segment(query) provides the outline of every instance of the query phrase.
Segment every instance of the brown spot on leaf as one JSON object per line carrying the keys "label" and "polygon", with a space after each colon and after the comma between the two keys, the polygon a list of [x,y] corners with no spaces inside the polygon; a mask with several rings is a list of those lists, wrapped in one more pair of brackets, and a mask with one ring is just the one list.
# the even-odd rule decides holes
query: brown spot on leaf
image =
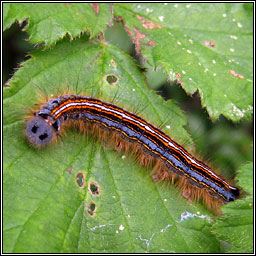
{"label": "brown spot on leaf", "polygon": [[246,78],[245,77],[237,73],[233,70],[229,70],[229,72],[230,72],[232,76],[242,79]]}
{"label": "brown spot on leaf", "polygon": [[67,170],[69,174],[72,174],[72,166],[70,166]]}
{"label": "brown spot on leaf", "polygon": [[149,46],[150,45],[153,47],[157,46],[156,45],[156,43],[154,41],[150,40],[149,42]]}
{"label": "brown spot on leaf", "polygon": [[134,27],[133,28],[134,32],[135,30],[135,37],[134,41],[135,45],[135,49],[137,53],[140,53],[140,47],[141,49],[140,43],[140,39],[141,39],[145,38],[145,34],[140,33],[138,29]]}
{"label": "brown spot on leaf", "polygon": [[[146,37],[146,35],[142,33],[135,27],[133,27],[133,30],[132,32],[125,23],[125,22],[121,16],[115,16],[115,20],[118,22],[122,22],[123,25],[125,30],[130,38],[132,39],[135,45],[135,49],[138,54],[140,53],[141,45],[141,44],[140,40]],[[147,28],[152,28],[150,29],[156,28],[160,28],[161,26],[143,18],[142,17],[137,15],[138,17],[142,19],[148,24]],[[156,44],[155,42],[151,41],[147,42],[152,46],[155,46]],[[133,32],[134,30],[135,34],[135,36]]]}
{"label": "brown spot on leaf", "polygon": [[209,46],[213,48],[217,47],[216,46],[215,42],[211,41],[205,41],[205,44],[204,42],[205,46]]}
{"label": "brown spot on leaf", "polygon": [[181,80],[181,74],[180,73],[176,73],[177,81],[178,84],[179,82],[180,86],[183,86],[183,82]]}
{"label": "brown spot on leaf", "polygon": [[154,23],[154,22],[143,17],[138,15],[136,15],[136,18],[140,20],[142,24],[143,27],[147,29],[162,29],[162,26],[156,23]]}
{"label": "brown spot on leaf", "polygon": [[111,63],[113,67],[116,67],[117,65],[115,61],[113,60],[111,60]]}
{"label": "brown spot on leaf", "polygon": [[91,5],[94,11],[97,15],[99,14],[99,10],[100,8],[99,3],[91,3]]}
{"label": "brown spot on leaf", "polygon": [[125,23],[121,16],[115,16],[116,23],[117,22],[122,22],[123,25],[125,30],[130,38],[133,40],[134,40],[133,33],[132,32]]}
{"label": "brown spot on leaf", "polygon": [[4,87],[9,87],[10,86],[9,81],[9,79],[4,85]]}

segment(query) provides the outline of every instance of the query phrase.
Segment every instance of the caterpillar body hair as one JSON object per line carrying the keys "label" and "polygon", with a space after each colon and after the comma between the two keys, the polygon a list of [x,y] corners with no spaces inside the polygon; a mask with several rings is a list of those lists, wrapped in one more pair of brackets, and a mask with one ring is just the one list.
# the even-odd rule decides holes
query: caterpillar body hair
{"label": "caterpillar body hair", "polygon": [[110,145],[118,151],[124,150],[129,152],[137,158],[142,165],[148,166],[152,166],[153,179],[156,181],[162,180],[166,180],[176,184],[183,192],[183,196],[190,199],[202,199],[208,208],[212,209],[217,214],[221,214],[220,205],[236,200],[239,196],[240,192],[238,188],[234,186],[217,174],[208,166],[191,155],[180,145],[159,129],[135,114],[113,104],[102,101],[93,97],[77,95],[64,95],[59,97],[53,98],[44,103],[39,110],[33,112],[33,116],[28,119],[25,133],[27,138],[32,145],[36,147],[41,147],[49,144],[57,138],[67,126],[73,125],[77,125],[82,129]]}

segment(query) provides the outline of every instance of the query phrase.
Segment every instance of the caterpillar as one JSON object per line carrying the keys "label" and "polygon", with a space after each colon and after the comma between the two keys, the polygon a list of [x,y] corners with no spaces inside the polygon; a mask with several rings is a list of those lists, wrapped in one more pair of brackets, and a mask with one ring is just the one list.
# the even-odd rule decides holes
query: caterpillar
{"label": "caterpillar", "polygon": [[95,135],[104,141],[109,139],[111,144],[117,151],[126,150],[137,156],[142,165],[146,165],[154,164],[153,171],[155,180],[168,180],[173,183],[177,183],[179,187],[185,190],[188,198],[195,199],[202,199],[207,207],[211,209],[218,214],[221,214],[220,205],[239,199],[240,189],[234,186],[217,174],[208,166],[194,157],[162,131],[135,114],[111,103],[108,103],[92,97],[77,95],[64,95],[49,100],[41,106],[39,110],[33,112],[33,116],[28,119],[25,131],[25,134],[29,142],[35,147],[40,147],[48,145],[58,137],[66,127],[72,124],[78,125],[83,130]]}

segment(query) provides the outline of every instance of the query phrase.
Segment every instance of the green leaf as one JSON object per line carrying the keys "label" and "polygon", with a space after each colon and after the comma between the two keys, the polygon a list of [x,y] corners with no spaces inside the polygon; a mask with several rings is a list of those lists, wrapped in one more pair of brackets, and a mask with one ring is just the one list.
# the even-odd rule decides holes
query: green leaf
{"label": "green leaf", "polygon": [[[23,134],[25,125],[23,108],[34,108],[34,104],[38,102],[38,90],[49,95],[68,89],[80,93],[87,93],[115,103],[137,112],[143,111],[142,115],[155,124],[164,124],[163,130],[177,139],[189,141],[189,137],[182,126],[187,122],[180,109],[171,101],[165,102],[153,92],[146,88],[143,76],[133,60],[115,46],[94,43],[81,39],[71,43],[66,40],[56,45],[54,49],[43,51],[35,51],[30,59],[17,71],[4,92],[4,252],[156,252],[210,252],[218,250],[218,243],[210,231],[211,224],[210,213],[198,204],[189,204],[178,192],[175,188],[153,183],[149,173],[128,156],[118,154],[112,150],[102,147],[92,139],[84,137],[75,131],[71,131],[58,142],[46,148],[34,149],[30,147]],[[102,193],[98,196],[93,196],[88,189],[91,181],[98,184]],[[77,184],[75,174],[79,172],[84,173],[86,186],[81,189]],[[106,74],[115,75],[119,80],[115,86],[106,83]],[[92,202],[96,204],[96,214],[92,218],[87,210],[88,205]],[[170,125],[171,129],[165,128]]]}
{"label": "green leaf", "polygon": [[239,200],[231,204],[228,204],[222,207],[224,215],[223,217],[218,218],[216,224],[213,225],[213,230],[219,240],[225,241],[228,243],[227,250],[228,253],[253,253],[253,171],[253,163],[249,163],[241,167],[240,171],[237,177],[239,180],[238,185],[248,194],[246,197]]}
{"label": "green leaf", "polygon": [[249,8],[239,3],[214,4],[196,3],[151,3],[147,4],[134,3],[130,4],[115,4],[114,15],[122,18],[125,28],[136,44],[136,48],[150,64],[156,67],[162,66],[171,80],[178,79],[186,92],[190,94],[199,91],[203,107],[205,107],[212,119],[216,120],[221,114],[234,121],[238,121],[242,118],[250,119],[252,114],[253,93],[253,71],[252,67],[253,59],[253,17]]}
{"label": "green leaf", "polygon": [[109,4],[100,4],[98,13],[93,10],[92,4],[80,3],[81,4],[73,3],[4,3],[3,22],[4,26],[4,30],[10,27],[16,20],[21,24],[25,20],[27,20],[26,32],[30,35],[29,39],[31,43],[44,43],[47,48],[68,34],[71,39],[79,36],[83,33],[88,31],[92,37],[105,30],[107,23],[111,22],[112,19]]}

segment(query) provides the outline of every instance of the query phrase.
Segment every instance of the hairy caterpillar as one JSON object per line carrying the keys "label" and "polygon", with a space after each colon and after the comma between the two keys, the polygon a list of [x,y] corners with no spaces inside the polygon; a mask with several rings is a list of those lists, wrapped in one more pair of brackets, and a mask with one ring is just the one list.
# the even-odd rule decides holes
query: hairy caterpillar
{"label": "hairy caterpillar", "polygon": [[40,147],[48,144],[55,140],[61,133],[65,126],[72,124],[79,124],[80,128],[97,135],[100,138],[105,140],[110,139],[112,146],[119,150],[128,150],[139,156],[140,162],[144,165],[151,163],[155,164],[154,169],[156,180],[169,180],[172,182],[178,180],[178,184],[188,193],[188,197],[195,199],[202,199],[209,208],[213,209],[216,213],[220,213],[220,205],[233,201],[239,197],[239,189],[230,184],[217,174],[209,167],[191,155],[181,146],[160,130],[135,114],[110,103],[107,103],[92,97],[76,95],[65,95],[60,97],[54,98],[43,104],[39,110],[34,112],[32,117],[28,120],[26,128],[26,135],[30,143],[36,147]]}

